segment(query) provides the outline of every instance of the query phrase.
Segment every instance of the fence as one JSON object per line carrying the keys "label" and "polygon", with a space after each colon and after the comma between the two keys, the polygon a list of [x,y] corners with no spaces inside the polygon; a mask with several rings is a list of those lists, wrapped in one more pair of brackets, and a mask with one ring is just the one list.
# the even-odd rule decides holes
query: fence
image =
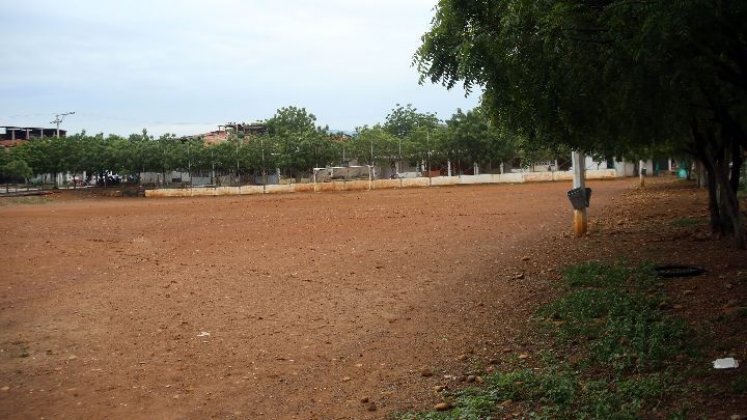
{"label": "fence", "polygon": [[[487,184],[570,181],[574,175],[570,172],[535,172],[492,174],[425,177],[386,179],[375,179],[371,176],[368,180],[356,179],[331,180],[324,182],[305,182],[297,183],[237,186],[195,188],[157,189],[145,191],[146,197],[181,197],[204,196],[239,195],[304,192],[349,191],[359,191],[404,188],[420,188],[444,186]],[[591,180],[598,179],[613,179],[617,177],[617,173],[614,169],[586,170],[586,178]]]}

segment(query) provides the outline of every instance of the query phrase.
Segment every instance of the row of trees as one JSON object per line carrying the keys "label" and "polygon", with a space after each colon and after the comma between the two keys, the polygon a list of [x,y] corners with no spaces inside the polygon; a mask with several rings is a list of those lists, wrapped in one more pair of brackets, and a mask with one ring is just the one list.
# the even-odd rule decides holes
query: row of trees
{"label": "row of trees", "polygon": [[707,169],[711,223],[714,232],[735,234],[738,247],[746,247],[744,223],[736,194],[747,141],[747,25],[747,2],[718,0],[635,1],[625,0],[501,0],[486,2],[455,0],[440,0],[432,24],[414,58],[423,78],[450,88],[461,83],[467,89],[484,89],[484,105],[497,125],[542,147],[562,145],[585,151],[618,156],[662,150],[689,155]]}
{"label": "row of trees", "polygon": [[172,170],[193,173],[217,173],[242,175],[274,172],[277,167],[286,175],[295,177],[309,174],[312,168],[344,164],[355,159],[358,163],[391,167],[398,161],[408,161],[413,165],[425,162],[430,167],[444,167],[448,159],[452,161],[456,172],[475,163],[488,170],[519,155],[521,144],[519,137],[509,135],[493,124],[482,107],[466,112],[459,110],[448,120],[442,122],[434,114],[420,112],[410,105],[397,105],[382,124],[360,127],[351,136],[330,132],[329,128],[316,126],[316,117],[305,109],[291,106],[279,109],[273,117],[265,121],[266,133],[257,135],[231,134],[227,141],[209,146],[200,138],[176,138],[173,134],[154,138],[145,131],[126,137],[117,136],[89,135],[85,132],[62,138],[35,139],[0,154],[0,170],[5,178],[27,178],[34,174],[83,173],[103,175],[109,173],[134,176],[147,171],[166,174]]}

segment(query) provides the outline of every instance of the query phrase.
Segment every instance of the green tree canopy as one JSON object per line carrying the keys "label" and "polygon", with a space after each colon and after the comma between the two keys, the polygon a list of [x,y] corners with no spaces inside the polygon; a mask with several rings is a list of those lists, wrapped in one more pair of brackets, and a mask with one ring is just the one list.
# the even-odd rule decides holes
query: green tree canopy
{"label": "green tree canopy", "polygon": [[618,156],[660,148],[687,150],[708,168],[712,223],[715,230],[734,230],[740,247],[745,247],[744,230],[733,185],[738,181],[738,169],[747,141],[747,36],[744,23],[747,16],[747,2],[697,0],[679,0],[664,2],[609,0],[591,2],[580,0],[503,0],[487,2],[472,0],[441,0],[437,6],[431,30],[423,36],[423,43],[414,57],[423,78],[450,88],[461,82],[467,90],[478,88],[484,90],[484,102],[499,125],[519,134],[532,144],[565,145],[586,151]]}
{"label": "green tree canopy", "polygon": [[420,128],[428,128],[433,129],[439,124],[439,120],[434,113],[420,112],[410,104],[403,106],[397,103],[390,113],[386,117],[386,121],[382,128],[391,135],[403,138],[409,137],[415,131]]}

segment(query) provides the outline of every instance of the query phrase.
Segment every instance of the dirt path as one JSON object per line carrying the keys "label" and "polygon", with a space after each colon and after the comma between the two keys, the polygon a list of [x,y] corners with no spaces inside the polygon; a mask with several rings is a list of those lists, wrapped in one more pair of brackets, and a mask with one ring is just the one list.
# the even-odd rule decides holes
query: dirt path
{"label": "dirt path", "polygon": [[[568,239],[570,207],[565,197],[566,183],[513,186],[481,186],[328,194],[148,200],[140,199],[89,199],[0,208],[1,250],[0,277],[0,418],[349,418],[382,417],[391,412],[430,406],[435,399],[433,386],[501,359],[525,350],[512,341],[538,303],[549,293],[546,281],[533,281],[533,277],[554,264],[542,251]],[[593,211],[602,212],[612,197],[633,185],[627,180],[594,183]]]}

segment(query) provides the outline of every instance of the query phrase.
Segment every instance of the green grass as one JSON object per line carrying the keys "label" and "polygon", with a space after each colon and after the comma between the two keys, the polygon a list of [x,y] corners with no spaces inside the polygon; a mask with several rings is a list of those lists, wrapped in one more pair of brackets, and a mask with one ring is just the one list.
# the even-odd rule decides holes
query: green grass
{"label": "green grass", "polygon": [[[533,325],[534,333],[550,336],[554,346],[540,354],[541,364],[530,369],[517,363],[515,368],[488,376],[484,387],[461,390],[445,396],[455,407],[447,412],[409,413],[397,416],[402,419],[483,419],[501,417],[505,406],[502,402],[518,403],[529,418],[634,419],[657,407],[670,396],[682,392],[685,386],[675,360],[687,358],[693,346],[690,331],[683,321],[671,317],[658,309],[663,297],[650,291],[656,289],[658,281],[650,267],[627,268],[621,263],[612,265],[590,262],[568,268],[563,275],[568,289],[564,296],[539,310]],[[572,362],[559,355],[577,355]]]}
{"label": "green grass", "polygon": [[671,221],[670,224],[676,227],[686,227],[702,225],[706,223],[706,221],[701,219],[691,218],[680,218]]}
{"label": "green grass", "polygon": [[24,205],[43,204],[51,202],[51,198],[44,196],[21,196],[17,197],[0,197],[0,207],[4,206],[17,205]]}

